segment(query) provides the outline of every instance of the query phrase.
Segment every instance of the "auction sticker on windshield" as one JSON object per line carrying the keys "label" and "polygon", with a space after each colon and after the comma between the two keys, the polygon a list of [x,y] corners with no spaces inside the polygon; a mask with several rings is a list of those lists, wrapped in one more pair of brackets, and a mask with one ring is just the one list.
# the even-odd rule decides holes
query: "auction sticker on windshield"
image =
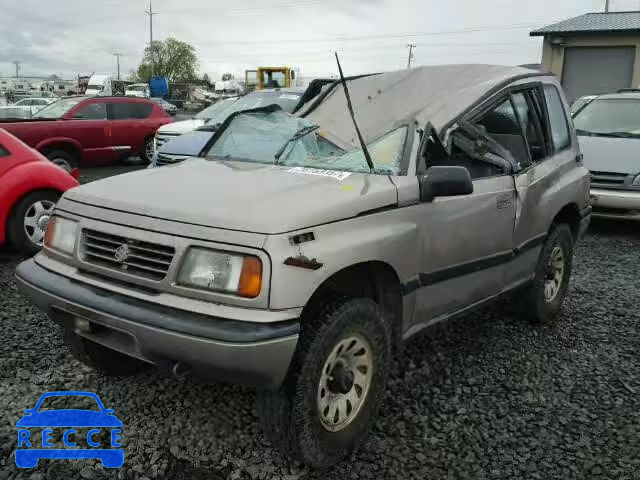
{"label": "auction sticker on windshield", "polygon": [[121,429],[123,424],[114,414],[114,409],[106,409],[99,398],[95,393],[78,391],[60,391],[44,393],[33,408],[24,410],[26,414],[16,424],[18,431],[18,444],[15,454],[15,464],[21,468],[34,468],[40,459],[100,459],[104,468],[120,468],[124,462],[124,451],[121,447]]}
{"label": "auction sticker on windshield", "polygon": [[352,174],[349,172],[345,172],[330,170],[309,168],[305,167],[296,167],[286,170],[291,173],[299,173],[304,174],[324,176],[336,178],[337,180],[341,181],[345,179]]}

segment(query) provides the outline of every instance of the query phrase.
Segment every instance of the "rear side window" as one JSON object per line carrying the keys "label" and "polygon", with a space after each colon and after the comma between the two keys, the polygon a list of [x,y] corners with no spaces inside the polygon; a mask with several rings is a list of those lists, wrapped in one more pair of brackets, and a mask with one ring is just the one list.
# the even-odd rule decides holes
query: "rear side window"
{"label": "rear side window", "polygon": [[152,111],[153,107],[150,103],[136,102],[119,102],[110,104],[110,119],[114,120],[133,119],[143,119],[148,118]]}
{"label": "rear side window", "polygon": [[90,103],[81,107],[74,113],[73,117],[74,119],[95,120],[103,120],[107,118],[106,109],[106,103]]}
{"label": "rear side window", "polygon": [[9,151],[2,145],[0,143],[0,158],[9,156],[11,155]]}
{"label": "rear side window", "polygon": [[559,151],[570,146],[571,140],[569,132],[567,117],[565,110],[558,91],[556,87],[549,85],[545,85],[544,89],[548,113],[553,144],[555,151]]}

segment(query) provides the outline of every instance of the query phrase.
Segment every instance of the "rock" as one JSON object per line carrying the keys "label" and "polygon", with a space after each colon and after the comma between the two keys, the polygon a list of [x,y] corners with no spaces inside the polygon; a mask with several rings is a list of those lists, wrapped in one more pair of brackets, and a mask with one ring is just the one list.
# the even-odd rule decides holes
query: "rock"
{"label": "rock", "polygon": [[88,466],[84,466],[81,470],[79,474],[82,479],[87,480],[92,480],[96,478],[95,470]]}

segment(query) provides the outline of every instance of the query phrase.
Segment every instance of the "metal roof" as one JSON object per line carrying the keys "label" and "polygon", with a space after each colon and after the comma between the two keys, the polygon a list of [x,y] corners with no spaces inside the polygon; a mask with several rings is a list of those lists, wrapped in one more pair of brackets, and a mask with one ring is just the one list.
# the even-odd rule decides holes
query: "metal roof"
{"label": "metal roof", "polygon": [[626,12],[589,13],[553,24],[544,27],[534,31],[530,32],[530,36],[541,36],[549,34],[584,33],[603,33],[626,32],[640,32],[640,11],[630,11]]}

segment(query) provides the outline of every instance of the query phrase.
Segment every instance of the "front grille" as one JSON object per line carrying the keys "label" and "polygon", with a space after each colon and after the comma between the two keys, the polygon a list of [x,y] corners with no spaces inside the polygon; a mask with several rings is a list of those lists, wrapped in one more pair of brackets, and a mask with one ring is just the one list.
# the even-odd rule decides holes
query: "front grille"
{"label": "front grille", "polygon": [[158,149],[167,142],[175,138],[181,134],[167,133],[157,133],[155,139],[156,145],[156,149]]}
{"label": "front grille", "polygon": [[189,156],[179,155],[174,155],[168,154],[158,153],[156,160],[156,166],[162,166],[174,164],[181,162]]}
{"label": "front grille", "polygon": [[625,182],[628,174],[624,173],[611,172],[591,171],[591,182],[595,184],[614,185],[623,185]]}
{"label": "front grille", "polygon": [[90,264],[107,268],[143,278],[158,281],[165,278],[175,254],[175,249],[169,246],[146,242],[93,230],[85,229],[82,235],[80,251],[84,261]]}

